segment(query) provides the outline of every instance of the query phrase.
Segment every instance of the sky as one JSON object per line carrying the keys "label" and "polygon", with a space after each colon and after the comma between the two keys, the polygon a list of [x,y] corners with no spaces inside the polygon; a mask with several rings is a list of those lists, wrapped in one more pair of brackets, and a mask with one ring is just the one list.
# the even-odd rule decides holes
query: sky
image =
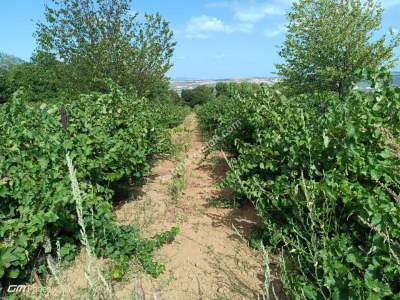
{"label": "sky", "polygon": [[[272,76],[275,70],[274,64],[281,62],[278,51],[285,38],[285,14],[290,8],[292,0],[133,0],[131,8],[133,12],[150,13],[160,12],[163,17],[169,21],[174,32],[177,45],[173,60],[174,66],[168,74],[172,79],[214,79],[261,76]],[[0,51],[28,60],[36,46],[33,35],[36,23],[43,19],[44,4],[50,0],[0,0]],[[385,10],[382,26],[379,34],[387,32],[392,28],[396,31],[400,31],[400,0],[382,0]],[[395,52],[400,56],[400,49]],[[400,70],[399,64],[395,70]]]}

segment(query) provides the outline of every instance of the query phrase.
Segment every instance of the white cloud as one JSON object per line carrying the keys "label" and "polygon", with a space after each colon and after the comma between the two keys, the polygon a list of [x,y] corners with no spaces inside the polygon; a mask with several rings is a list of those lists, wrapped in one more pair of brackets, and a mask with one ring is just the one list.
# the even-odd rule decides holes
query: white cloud
{"label": "white cloud", "polygon": [[[253,0],[227,0],[225,1],[215,2],[207,4],[206,6],[211,9],[223,9],[230,10],[233,14],[233,16],[237,23],[235,26],[231,26],[234,30],[248,33],[252,31],[258,22],[269,17],[274,16],[283,17],[293,1],[294,0],[265,0],[261,1]],[[281,28],[277,29],[265,31],[265,36],[276,36],[282,32]]]}
{"label": "white cloud", "polygon": [[200,16],[191,18],[186,28],[186,37],[191,38],[207,38],[209,33],[214,32],[220,32],[229,33],[235,31],[231,26],[224,24],[224,22],[218,18],[204,15]]}
{"label": "white cloud", "polygon": [[[258,22],[273,16],[277,17],[281,16],[283,18],[292,5],[295,0],[224,0],[220,1],[216,0],[216,2],[207,3],[206,7],[210,9],[223,9],[231,11],[235,20],[237,20],[237,24],[231,28],[235,31],[247,32],[251,32]],[[266,37],[275,37],[285,32],[284,26],[278,26],[277,28],[267,29],[263,32]],[[380,0],[385,9],[393,9],[396,7],[400,6],[400,0]]]}
{"label": "white cloud", "polygon": [[241,11],[239,9],[236,13],[235,11],[235,18],[243,22],[250,23],[255,23],[259,21],[264,18],[264,14],[262,12],[258,11],[245,10]]}
{"label": "white cloud", "polygon": [[234,27],[235,31],[246,33],[250,33],[253,29],[254,28],[254,24],[250,23],[240,23],[238,24]]}
{"label": "white cloud", "polygon": [[250,0],[242,1],[235,0],[231,1],[216,2],[207,4],[207,8],[225,8],[230,10],[234,12],[234,17],[241,22],[250,23],[255,23],[259,21],[268,16],[275,16],[284,15],[286,9],[291,6],[289,5],[294,1],[290,0],[277,0],[261,1]]}
{"label": "white cloud", "polygon": [[225,54],[221,53],[223,54],[219,54],[214,57],[219,60],[224,58],[225,56]]}
{"label": "white cloud", "polygon": [[268,16],[277,16],[285,14],[285,8],[280,5],[273,4],[269,3],[264,3],[262,4],[255,4],[248,6],[238,6],[234,8],[235,13],[235,18],[242,22],[255,23],[263,19]]}
{"label": "white cloud", "polygon": [[245,23],[241,23],[234,26],[225,24],[223,21],[215,17],[204,15],[196,17],[192,17],[188,23],[185,30],[186,36],[188,38],[196,38],[203,39],[208,38],[211,33],[226,33],[241,32],[246,33],[252,31],[252,25]]}
{"label": "white cloud", "polygon": [[280,24],[282,25],[277,26],[274,28],[268,28],[264,31],[264,35],[269,38],[275,37],[280,35],[286,32],[287,29],[285,24]]}

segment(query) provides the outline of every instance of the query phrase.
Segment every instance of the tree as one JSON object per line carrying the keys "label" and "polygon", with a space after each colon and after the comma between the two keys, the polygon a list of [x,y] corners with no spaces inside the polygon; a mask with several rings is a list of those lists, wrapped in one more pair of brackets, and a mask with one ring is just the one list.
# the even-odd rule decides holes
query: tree
{"label": "tree", "polygon": [[216,93],[216,97],[223,96],[231,95],[230,94],[230,85],[228,83],[224,82],[219,82],[218,84],[217,82],[215,89]]}
{"label": "tree", "polygon": [[152,87],[165,78],[165,74],[172,66],[171,60],[175,46],[172,33],[167,22],[158,14],[154,15],[145,15],[145,21],[141,23],[137,21],[137,14],[133,13],[130,8],[131,0],[53,0],[52,7],[46,5],[45,16],[46,22],[38,23],[36,34],[38,46],[34,59],[37,62],[48,65],[58,60],[69,66],[70,80],[80,91],[88,91],[102,89],[107,79],[111,79],[120,85],[127,88],[134,87],[141,96],[147,94]]}
{"label": "tree", "polygon": [[138,26],[138,31],[134,36],[135,43],[132,44],[132,55],[128,58],[132,60],[130,63],[132,67],[129,70],[130,81],[134,83],[138,91],[143,91],[150,92],[159,83],[165,82],[165,74],[171,69],[172,65],[171,61],[176,44],[173,40],[173,34],[170,29],[167,21],[163,20],[159,14],[153,15],[145,14],[146,22]]}
{"label": "tree", "polygon": [[181,96],[184,102],[190,106],[193,107],[197,105],[200,105],[206,102],[215,98],[214,91],[215,90],[211,87],[203,85],[202,85],[190,90],[183,90]]}
{"label": "tree", "polygon": [[376,68],[383,66],[392,67],[394,63],[393,50],[400,44],[400,35],[392,33],[389,41],[385,35],[377,39],[374,39],[376,31],[380,28],[383,10],[380,4],[373,0],[300,0],[294,3],[288,15],[289,23],[287,27],[288,31],[286,39],[280,51],[280,55],[287,62],[277,65],[278,74],[297,92],[304,92],[324,90],[337,92],[340,96],[344,94],[352,82],[359,79],[356,75],[358,70],[369,67]]}

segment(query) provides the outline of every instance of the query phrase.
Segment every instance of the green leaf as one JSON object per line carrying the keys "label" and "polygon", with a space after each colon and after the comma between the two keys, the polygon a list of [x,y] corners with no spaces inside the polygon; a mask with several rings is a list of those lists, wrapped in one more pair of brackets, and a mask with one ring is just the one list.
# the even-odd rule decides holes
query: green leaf
{"label": "green leaf", "polygon": [[324,147],[327,148],[328,148],[330,142],[330,138],[324,133],[323,135]]}
{"label": "green leaf", "polygon": [[20,270],[18,269],[15,268],[11,269],[8,273],[8,277],[12,279],[14,279],[18,278],[19,274],[20,274]]}

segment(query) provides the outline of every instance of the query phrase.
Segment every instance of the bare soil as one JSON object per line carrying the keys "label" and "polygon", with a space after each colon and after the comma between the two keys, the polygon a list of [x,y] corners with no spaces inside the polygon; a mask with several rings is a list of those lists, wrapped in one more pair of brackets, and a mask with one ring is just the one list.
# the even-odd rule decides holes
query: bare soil
{"label": "bare soil", "polygon": [[[135,196],[120,204],[114,212],[120,224],[138,224],[145,236],[150,236],[179,224],[181,231],[172,243],[164,246],[155,254],[155,258],[166,265],[166,273],[155,279],[138,270],[139,267],[132,263],[132,271],[123,281],[113,285],[114,299],[164,299],[168,300],[201,299],[263,299],[264,291],[264,263],[262,254],[248,246],[245,238],[259,222],[258,218],[253,207],[249,204],[239,209],[221,208],[215,205],[215,199],[230,196],[228,192],[224,192],[217,188],[228,168],[222,155],[217,153],[203,160],[202,148],[206,143],[198,128],[195,114],[190,114],[183,124],[176,129],[173,135],[173,141],[180,150],[173,158],[158,158],[154,163],[151,174],[140,190],[136,191]],[[68,290],[84,288],[86,280],[84,274],[84,259],[82,254],[77,260],[76,266],[64,272],[61,279],[68,286]],[[283,294],[281,285],[272,273],[272,281],[277,295]],[[270,267],[274,271],[274,264]]]}

